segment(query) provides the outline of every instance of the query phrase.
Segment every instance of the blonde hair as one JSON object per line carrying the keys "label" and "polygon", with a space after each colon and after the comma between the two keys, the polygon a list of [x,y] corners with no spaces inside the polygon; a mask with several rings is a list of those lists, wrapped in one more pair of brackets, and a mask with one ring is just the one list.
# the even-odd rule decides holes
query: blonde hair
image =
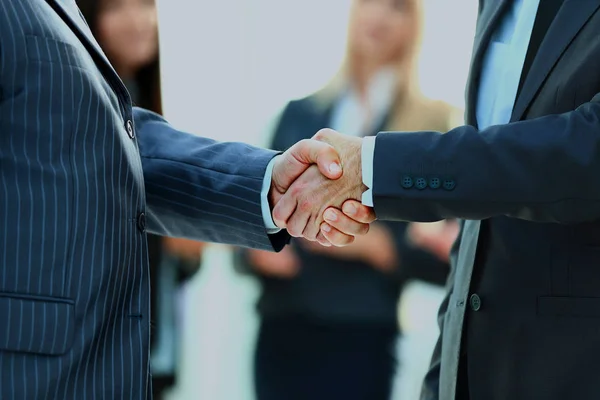
{"label": "blonde hair", "polygon": [[[432,130],[447,131],[455,124],[456,118],[452,123],[448,122],[452,113],[456,114],[451,106],[440,101],[434,101],[424,98],[418,84],[418,57],[421,47],[424,21],[423,0],[406,0],[411,2],[408,9],[415,25],[412,42],[407,45],[404,52],[398,55],[394,63],[397,74],[397,85],[395,89],[394,103],[384,130],[397,131]],[[352,55],[352,48],[353,44],[350,39],[351,22],[348,26],[346,55],[340,69],[326,85],[314,94],[313,98],[317,104],[324,108],[329,107],[346,87],[351,77],[357,61]],[[351,16],[355,11],[356,2],[361,0],[353,0]]]}

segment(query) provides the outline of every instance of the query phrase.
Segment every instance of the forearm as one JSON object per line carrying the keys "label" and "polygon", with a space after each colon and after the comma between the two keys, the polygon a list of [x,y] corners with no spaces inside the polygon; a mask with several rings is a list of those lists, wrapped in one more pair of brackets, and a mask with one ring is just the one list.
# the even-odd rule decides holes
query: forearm
{"label": "forearm", "polygon": [[175,130],[157,115],[135,108],[136,124],[143,167],[147,202],[148,230],[162,235],[266,249],[280,248],[287,240],[285,233],[271,236],[267,235],[261,209],[261,190],[267,165],[276,153],[243,144],[221,143]]}
{"label": "forearm", "polygon": [[[600,186],[587,183],[597,181],[600,170],[600,103],[600,95],[573,112],[491,127],[482,131],[469,126],[460,127],[444,134],[434,132],[386,133],[378,135],[375,148],[373,182],[374,205],[379,218],[419,221],[432,221],[447,218],[483,219],[498,215],[503,215],[543,222],[578,222],[600,217]],[[425,178],[426,187],[417,188],[419,178]]]}

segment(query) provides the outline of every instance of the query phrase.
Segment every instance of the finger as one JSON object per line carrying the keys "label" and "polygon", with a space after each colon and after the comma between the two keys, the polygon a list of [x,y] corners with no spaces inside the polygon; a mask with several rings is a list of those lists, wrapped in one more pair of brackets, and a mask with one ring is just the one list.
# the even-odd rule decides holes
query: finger
{"label": "finger", "polygon": [[[286,228],[289,234],[294,237],[304,237],[303,233],[306,228],[311,215],[311,207],[309,202],[300,200],[292,215],[288,219],[286,223]],[[317,237],[315,233],[313,240]]]}
{"label": "finger", "polygon": [[341,247],[346,246],[354,242],[355,239],[354,236],[347,235],[341,232],[327,223],[321,223],[321,232],[325,238],[334,246]]}
{"label": "finger", "polygon": [[317,235],[316,241],[321,245],[325,247],[329,247],[333,246],[331,244],[325,237],[321,231],[319,231],[319,233]]}
{"label": "finger", "polygon": [[316,241],[318,235],[320,231],[320,225],[322,221],[322,215],[320,211],[316,212],[312,210],[318,210],[318,208],[314,207],[316,208],[311,208],[310,216],[307,222],[307,224],[303,233],[304,238],[310,241]]}
{"label": "finger", "polygon": [[287,224],[289,220],[296,211],[298,204],[298,198],[302,195],[306,185],[304,182],[296,181],[278,201],[273,208],[272,215],[274,223],[280,228],[287,228]]}
{"label": "finger", "polygon": [[300,175],[307,167],[316,163],[320,171],[323,175],[330,179],[339,179],[342,175],[342,170],[340,158],[336,150],[329,144],[315,140],[310,140],[306,139],[297,143],[288,150],[291,157],[292,171],[298,171],[296,177]]}
{"label": "finger", "polygon": [[361,223],[354,220],[350,218],[344,214],[339,210],[331,207],[327,209],[324,213],[324,220],[331,226],[341,232],[347,235],[355,236],[359,236],[366,235],[369,230],[369,224],[365,223]]}
{"label": "finger", "polygon": [[312,139],[318,140],[318,141],[327,143],[333,146],[336,139],[338,139],[341,135],[340,133],[332,129],[328,128],[325,128],[321,129],[314,135]]}
{"label": "finger", "polygon": [[307,223],[302,234],[304,238],[310,241],[315,241],[320,230],[319,224],[316,222],[312,215],[311,215],[307,222]]}
{"label": "finger", "polygon": [[376,219],[376,215],[374,209],[370,207],[366,206],[359,202],[355,200],[346,200],[342,206],[342,210],[345,215],[354,220],[361,223],[373,223]]}

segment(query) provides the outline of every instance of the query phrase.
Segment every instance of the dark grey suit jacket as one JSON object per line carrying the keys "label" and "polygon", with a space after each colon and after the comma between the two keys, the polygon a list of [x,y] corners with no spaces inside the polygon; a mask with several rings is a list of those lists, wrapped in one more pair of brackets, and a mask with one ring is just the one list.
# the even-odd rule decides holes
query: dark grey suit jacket
{"label": "dark grey suit jacket", "polygon": [[284,234],[270,238],[266,233],[261,214],[260,192],[266,166],[275,153],[241,144],[222,144],[175,130],[156,114],[132,107],[128,93],[92,37],[73,0],[0,0],[0,322],[0,399],[146,399],[150,397],[149,349],[150,305],[146,231],[162,235],[171,235],[266,249],[281,248],[287,239]]}
{"label": "dark grey suit jacket", "polygon": [[[425,386],[423,398],[429,400],[497,400],[536,399],[553,400],[598,398],[600,394],[600,196],[600,26],[600,0],[565,0],[542,41],[514,106],[510,124],[478,130],[475,119],[475,108],[482,57],[493,32],[510,2],[506,0],[482,0],[467,96],[467,124],[443,135],[433,132],[378,135],[375,148],[374,183],[374,205],[379,218],[386,219],[432,220],[448,217],[465,218],[459,245],[454,255],[454,275],[448,297],[441,310],[442,333]],[[416,181],[427,182],[417,188]]]}

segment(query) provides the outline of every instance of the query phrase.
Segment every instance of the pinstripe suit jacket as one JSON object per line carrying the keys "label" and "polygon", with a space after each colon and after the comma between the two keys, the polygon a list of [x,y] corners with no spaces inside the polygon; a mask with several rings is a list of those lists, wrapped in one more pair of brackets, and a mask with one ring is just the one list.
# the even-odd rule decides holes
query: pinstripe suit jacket
{"label": "pinstripe suit jacket", "polygon": [[0,0],[0,399],[146,399],[151,396],[148,364],[150,316],[146,232],[269,249],[284,245],[285,236],[267,236],[261,215],[260,192],[266,166],[275,153],[240,144],[218,143],[174,130],[156,114],[132,107],[128,93],[92,37],[73,0]]}

